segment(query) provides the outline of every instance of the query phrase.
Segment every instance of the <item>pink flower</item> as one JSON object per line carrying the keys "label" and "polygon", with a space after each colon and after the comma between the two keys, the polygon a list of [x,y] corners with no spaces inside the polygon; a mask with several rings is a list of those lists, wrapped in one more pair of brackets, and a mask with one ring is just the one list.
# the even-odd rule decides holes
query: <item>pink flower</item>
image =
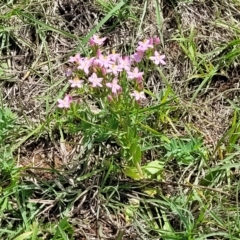
{"label": "pink flower", "polygon": [[143,91],[139,92],[135,90],[134,91],[134,92],[130,94],[131,96],[135,98],[136,101],[138,101],[142,99],[146,99],[145,95]]}
{"label": "pink flower", "polygon": [[98,78],[96,73],[94,73],[90,76],[92,77],[89,77],[89,81],[92,83],[92,87],[98,87],[96,86],[102,87],[101,81],[102,83],[103,78]]}
{"label": "pink flower", "polygon": [[102,75],[106,75],[107,73],[105,68],[103,67],[101,67],[100,70]]}
{"label": "pink flower", "polygon": [[110,59],[115,62],[120,58],[120,54],[113,52],[109,55],[109,59]]}
{"label": "pink flower", "polygon": [[79,80],[76,76],[75,78],[68,81],[71,83],[71,87],[74,88],[74,87],[81,88],[83,87],[83,82],[85,81],[81,80]]}
{"label": "pink flower", "polygon": [[129,80],[130,79],[135,79],[140,82],[142,79],[144,72],[139,72],[139,70],[136,66],[133,71],[134,72],[129,71],[127,72]]}
{"label": "pink flower", "polygon": [[97,49],[96,56],[96,57],[100,57],[98,56],[102,55],[102,53],[100,49]]}
{"label": "pink flower", "polygon": [[138,51],[131,56],[133,60],[137,63],[141,62],[141,60],[142,60],[144,56],[144,52],[142,51]]}
{"label": "pink flower", "polygon": [[78,65],[81,59],[80,55],[78,52],[75,56],[71,56],[68,61],[69,62],[76,63]]}
{"label": "pink flower", "polygon": [[157,65],[161,64],[164,65],[167,63],[163,60],[165,57],[165,55],[160,55],[156,50],[154,53],[154,56],[148,58],[150,59]]}
{"label": "pink flower", "polygon": [[89,42],[90,46],[96,46],[94,45],[101,46],[103,44],[106,39],[106,37],[102,38],[100,38],[96,35],[93,35],[92,38],[90,38]]}
{"label": "pink flower", "polygon": [[99,54],[98,58],[96,59],[95,59],[94,63],[101,67],[108,68],[112,63],[113,65],[113,61],[108,57],[110,56],[104,56],[103,54]]}
{"label": "pink flower", "polygon": [[89,58],[88,57],[80,59],[78,67],[78,69],[82,70],[86,73],[84,74],[89,74],[89,69],[93,61],[93,58]]}
{"label": "pink flower", "polygon": [[118,73],[122,71],[121,67],[118,67],[120,66],[116,64],[114,63],[109,65],[107,70],[105,71],[108,73],[113,73],[114,75],[118,75]]}
{"label": "pink flower", "polygon": [[158,45],[156,44],[160,44],[160,40],[159,37],[154,37],[153,40],[153,44]]}
{"label": "pink flower", "polygon": [[56,100],[58,101],[58,107],[61,108],[69,108],[72,101],[72,97],[70,95],[66,95],[63,100],[61,99]]}
{"label": "pink flower", "polygon": [[152,48],[153,48],[153,44],[151,43],[151,39],[146,40],[142,41],[141,41],[137,44],[140,46],[137,47],[137,51],[140,51],[145,52],[147,49]]}
{"label": "pink flower", "polygon": [[123,71],[123,69],[127,71],[130,71],[131,62],[129,57],[128,56],[124,56],[126,57],[120,58],[118,59],[119,69],[120,67]]}
{"label": "pink flower", "polygon": [[152,44],[156,45],[160,43],[160,41],[159,37],[154,37],[149,39],[151,44]]}
{"label": "pink flower", "polygon": [[65,76],[68,77],[70,77],[72,74],[72,70],[73,69],[69,68],[65,71]]}
{"label": "pink flower", "polygon": [[107,83],[106,86],[110,88],[111,88],[113,94],[117,94],[117,92],[122,90],[121,86],[118,84],[118,79],[116,78],[114,78],[112,82],[113,83]]}
{"label": "pink flower", "polygon": [[110,102],[114,101],[113,100],[113,97],[110,95],[107,96],[107,97]]}

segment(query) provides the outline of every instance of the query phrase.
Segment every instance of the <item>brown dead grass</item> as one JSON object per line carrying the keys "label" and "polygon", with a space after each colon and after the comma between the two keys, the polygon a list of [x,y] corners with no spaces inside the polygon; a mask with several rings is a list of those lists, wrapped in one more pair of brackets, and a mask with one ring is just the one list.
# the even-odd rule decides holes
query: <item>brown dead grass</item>
{"label": "brown dead grass", "polygon": [[[164,31],[170,34],[166,40],[166,47],[165,52],[167,52],[169,60],[167,67],[169,72],[169,78],[175,91],[181,95],[183,100],[184,108],[187,108],[182,117],[183,121],[187,124],[193,123],[204,136],[207,142],[211,141],[211,145],[216,146],[218,141],[229,126],[229,123],[232,116],[232,111],[227,99],[236,102],[239,96],[239,85],[238,76],[240,67],[238,60],[227,69],[221,67],[218,73],[213,77],[212,81],[201,90],[195,101],[196,104],[189,104],[187,103],[203,80],[197,78],[189,80],[192,76],[194,68],[189,57],[188,59],[177,43],[171,40],[172,37],[178,35],[180,31],[184,37],[188,39],[191,27],[195,32],[194,40],[196,47],[196,51],[201,54],[205,54],[210,52],[222,45],[236,39],[236,32],[232,29],[226,26],[239,26],[236,19],[239,14],[238,10],[234,6],[230,1],[218,1],[213,3],[212,1],[194,1],[191,3],[179,3],[175,9],[170,9],[164,13]],[[214,63],[215,56],[210,56],[209,63]],[[227,25],[222,27],[218,24],[221,20]]]}
{"label": "brown dead grass", "polygon": [[[235,38],[235,32],[230,28],[224,27],[217,24],[218,19],[222,19],[227,25],[235,24],[239,26],[239,11],[230,0],[224,1],[193,1],[193,3],[175,3],[176,7],[165,0],[162,4],[164,24],[162,29],[166,47],[161,50],[167,55],[167,65],[163,70],[176,93],[180,94],[180,100],[185,109],[179,109],[182,113],[180,118],[184,125],[194,124],[196,130],[204,135],[205,141],[213,147],[229,126],[229,122],[232,115],[232,111],[226,99],[234,101],[239,97],[239,81],[240,67],[238,62],[223,71],[227,74],[215,76],[209,85],[203,89],[193,104],[189,104],[189,100],[203,79],[196,79],[188,80],[192,75],[193,65],[183,52],[176,41],[171,39],[181,31],[187,39],[191,26],[196,32],[194,39],[198,53],[207,53],[215,49],[220,44],[227,43]],[[1,58],[8,58],[10,65],[7,73],[13,77],[9,81],[2,83],[3,102],[14,110],[18,115],[23,128],[19,136],[19,140],[34,129],[53,113],[54,108],[46,115],[46,101],[53,105],[59,92],[66,84],[64,74],[64,62],[68,59],[69,53],[77,47],[77,41],[48,30],[41,40],[34,27],[27,26],[17,19],[13,18],[13,26],[21,25],[14,34],[16,39],[18,35],[29,43],[28,45],[12,41],[8,51]],[[106,211],[97,190],[93,187],[98,184],[101,178],[100,176],[95,176],[89,190],[77,200],[72,213],[72,222],[75,227],[77,239],[115,239],[120,229],[124,229],[125,233],[124,239],[138,239],[137,234],[126,222],[120,212],[111,216]],[[66,168],[74,157],[74,153],[78,152],[76,145],[67,144],[64,151],[58,135],[53,143],[49,135],[49,131],[56,131],[47,125],[45,130],[29,139],[18,149],[18,157],[19,165],[27,167],[31,170],[28,177],[35,178],[47,181],[53,180],[53,174],[43,168],[55,169],[60,171]],[[39,20],[44,21],[62,30],[67,31],[78,36],[83,37],[95,26],[104,15],[93,3],[72,0],[47,3],[40,5],[34,10],[40,12]],[[147,36],[157,35],[158,31],[156,20],[154,1],[150,1],[142,28],[142,32],[137,32],[138,22],[125,21],[121,23],[112,31],[106,34],[109,40],[109,46],[114,46],[121,51],[128,49],[134,38],[138,40]],[[160,91],[165,85],[159,80],[159,76],[151,76],[150,85],[155,85],[154,91]],[[105,33],[114,22],[109,21],[104,27],[101,33]],[[37,4],[33,3],[28,10],[32,11]],[[182,131],[183,126],[179,126],[179,131]],[[138,2],[139,7],[145,5]]]}

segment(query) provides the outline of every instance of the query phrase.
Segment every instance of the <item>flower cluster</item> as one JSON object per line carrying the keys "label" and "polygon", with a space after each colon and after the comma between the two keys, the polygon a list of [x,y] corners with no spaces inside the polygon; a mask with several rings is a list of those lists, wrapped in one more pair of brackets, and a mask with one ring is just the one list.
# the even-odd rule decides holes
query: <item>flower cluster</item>
{"label": "flower cluster", "polygon": [[[69,62],[73,65],[73,70],[69,69],[67,70],[66,75],[69,79],[70,87],[80,89],[86,86],[96,89],[104,89],[107,94],[107,99],[113,101],[120,98],[122,91],[122,85],[123,81],[127,81],[127,84],[130,88],[129,96],[138,102],[146,98],[143,89],[143,80],[144,72],[141,72],[138,65],[146,55],[156,65],[160,64],[164,65],[166,64],[164,60],[165,55],[160,55],[155,46],[160,42],[159,38],[152,38],[139,42],[135,52],[130,56],[121,56],[120,54],[113,52],[107,55],[101,51],[100,47],[104,42],[106,38],[99,38],[96,34],[90,39],[89,44],[96,56],[91,57],[82,57],[78,52],[76,55],[69,58]],[[64,99],[58,99],[58,108],[69,108],[73,98],[69,95],[66,95]]]}

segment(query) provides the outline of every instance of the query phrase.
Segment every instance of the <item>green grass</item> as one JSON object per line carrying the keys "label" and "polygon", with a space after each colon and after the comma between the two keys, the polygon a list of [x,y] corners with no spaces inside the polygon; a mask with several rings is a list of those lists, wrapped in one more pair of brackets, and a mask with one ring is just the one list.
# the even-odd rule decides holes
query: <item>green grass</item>
{"label": "green grass", "polygon": [[[21,0],[0,2],[0,83],[1,87],[0,116],[0,238],[12,240],[31,239],[107,239],[173,239],[182,240],[227,239],[236,240],[240,238],[239,214],[239,154],[240,122],[239,91],[240,45],[238,13],[240,9],[238,1],[216,1],[210,6],[208,2],[176,1],[165,2],[153,1],[111,1],[95,0],[91,4],[84,2],[77,4],[73,2],[59,7],[55,1]],[[144,73],[144,90],[148,100],[142,105],[138,105],[127,96],[134,86],[122,80],[124,98],[115,106],[108,102],[105,90],[94,91],[89,88],[77,91],[71,90],[64,74],[66,69],[71,66],[68,62],[69,57],[79,52],[86,57],[94,53],[88,45],[89,39],[97,33],[108,38],[103,50],[109,53],[113,50],[123,55],[132,54],[139,40],[158,35],[162,43],[157,47],[161,54],[166,54],[166,66],[155,67],[148,59],[137,65]],[[73,94],[74,101],[79,101],[67,111],[57,108],[57,100],[63,98],[66,93]]]}

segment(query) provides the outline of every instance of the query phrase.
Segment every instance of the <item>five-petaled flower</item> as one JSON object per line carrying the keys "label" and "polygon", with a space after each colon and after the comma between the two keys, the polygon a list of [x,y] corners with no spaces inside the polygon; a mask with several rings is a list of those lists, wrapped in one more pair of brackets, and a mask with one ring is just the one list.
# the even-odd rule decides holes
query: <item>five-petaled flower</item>
{"label": "five-petaled flower", "polygon": [[137,44],[140,46],[137,47],[137,51],[141,51],[144,52],[150,48],[153,48],[153,45],[151,39],[149,39],[147,40],[141,41]]}
{"label": "five-petaled flower", "polygon": [[84,71],[84,73],[88,75],[89,73],[89,69],[94,59],[92,58],[85,57],[87,58],[83,58],[79,61],[78,68],[79,69]]}
{"label": "five-petaled flower", "polygon": [[136,66],[132,72],[130,71],[127,72],[129,80],[130,79],[135,79],[139,82],[141,82],[143,74],[145,73],[143,72],[139,72],[139,70]]}
{"label": "five-petaled flower", "polygon": [[131,96],[135,98],[136,101],[138,101],[142,99],[146,99],[145,95],[143,91],[139,92],[135,90],[134,91],[134,92],[130,94]]}
{"label": "five-petaled flower", "polygon": [[78,52],[75,56],[71,56],[68,61],[68,62],[75,63],[78,65],[79,65],[79,61],[80,62],[82,58],[81,58],[79,53]]}
{"label": "five-petaled flower", "polygon": [[63,98],[65,99],[59,99],[57,100],[58,104],[58,107],[61,108],[69,108],[72,101],[72,97],[69,95],[67,95]]}
{"label": "five-petaled flower", "polygon": [[69,80],[69,83],[71,83],[71,87],[74,88],[74,87],[81,88],[83,87],[83,82],[85,81],[78,79],[80,78],[76,77],[74,78]]}
{"label": "five-petaled flower", "polygon": [[137,63],[141,62],[141,60],[142,60],[144,56],[144,52],[142,51],[138,51],[136,52],[131,56],[133,60]]}
{"label": "five-petaled flower", "polygon": [[106,73],[111,73],[115,75],[115,76],[119,74],[118,73],[122,71],[121,67],[118,65],[114,63],[112,64],[110,64],[106,70]]}
{"label": "five-petaled flower", "polygon": [[101,67],[108,68],[112,63],[113,65],[113,62],[110,58],[109,56],[106,56],[102,54],[100,54],[99,53],[98,58],[97,57],[94,61],[94,63],[100,66]]}
{"label": "five-petaled flower", "polygon": [[157,65],[161,64],[164,65],[167,63],[164,61],[165,57],[165,55],[161,55],[156,51],[155,50],[154,54],[155,55],[148,58],[150,59]]}
{"label": "five-petaled flower", "polygon": [[89,42],[90,46],[96,46],[94,45],[101,46],[103,44],[106,39],[106,37],[102,38],[98,38],[100,37],[96,35],[93,35],[92,38],[90,38]]}
{"label": "five-petaled flower", "polygon": [[94,73],[89,77],[88,81],[92,83],[92,87],[99,87],[97,86],[102,87],[101,81],[102,83],[103,78],[98,78],[97,74],[95,73]]}
{"label": "five-petaled flower", "polygon": [[120,54],[116,53],[113,51],[109,56],[110,59],[115,62],[120,58]]}
{"label": "five-petaled flower", "polygon": [[123,70],[130,71],[131,62],[129,57],[127,56],[123,57],[118,59],[118,64],[119,68]]}
{"label": "five-petaled flower", "polygon": [[118,83],[118,79],[116,78],[115,77],[111,83],[106,83],[106,86],[109,88],[111,88],[113,94],[117,94],[118,91],[119,93],[122,89],[122,88]]}

